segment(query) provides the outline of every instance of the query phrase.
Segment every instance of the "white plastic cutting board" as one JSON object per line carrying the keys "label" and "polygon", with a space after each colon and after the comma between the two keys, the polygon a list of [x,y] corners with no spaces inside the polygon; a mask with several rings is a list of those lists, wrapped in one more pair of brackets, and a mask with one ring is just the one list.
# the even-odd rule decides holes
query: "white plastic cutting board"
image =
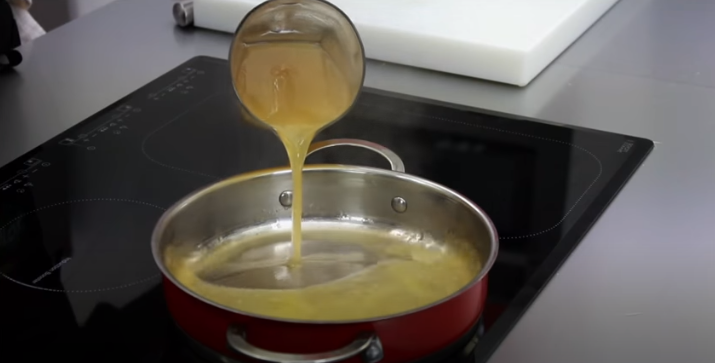
{"label": "white plastic cutting board", "polygon": [[[618,0],[330,0],[349,16],[356,25],[364,44],[368,58],[522,86],[526,85],[553,60],[585,31]],[[194,0],[194,22],[196,26],[233,33],[244,15],[263,0]]]}

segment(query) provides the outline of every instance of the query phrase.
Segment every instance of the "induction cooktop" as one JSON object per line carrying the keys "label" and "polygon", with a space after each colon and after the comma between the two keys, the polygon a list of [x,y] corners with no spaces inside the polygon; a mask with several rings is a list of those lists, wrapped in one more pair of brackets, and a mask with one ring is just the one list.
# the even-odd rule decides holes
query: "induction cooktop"
{"label": "induction cooktop", "polygon": [[[0,169],[0,362],[39,362],[64,360],[77,362],[205,362],[206,357],[190,347],[175,329],[164,303],[159,272],[150,252],[150,234],[161,213],[184,195],[216,181],[242,172],[287,165],[287,156],[278,139],[269,132],[242,121],[225,60],[197,56]],[[407,172],[441,183],[458,191],[482,207],[494,221],[500,236],[499,258],[490,273],[488,305],[483,315],[484,330],[467,341],[458,353],[442,360],[484,362],[497,346],[654,146],[652,142],[641,138],[529,120],[365,88],[350,114],[321,133],[318,138],[357,138],[379,143],[396,152],[404,161]],[[357,148],[331,148],[309,157],[308,163],[334,163],[390,167],[381,157]]]}

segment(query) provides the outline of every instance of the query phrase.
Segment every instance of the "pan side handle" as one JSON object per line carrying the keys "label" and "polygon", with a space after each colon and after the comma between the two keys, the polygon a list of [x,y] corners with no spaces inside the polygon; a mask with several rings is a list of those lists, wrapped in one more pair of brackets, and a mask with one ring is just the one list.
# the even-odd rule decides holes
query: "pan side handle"
{"label": "pan side handle", "polygon": [[234,325],[229,328],[227,332],[227,341],[229,349],[241,355],[265,362],[278,363],[333,363],[342,361],[352,357],[360,355],[364,363],[375,363],[379,361],[383,358],[383,352],[381,343],[377,336],[372,333],[367,333],[359,334],[354,341],[343,347],[335,350],[321,353],[302,354],[274,352],[257,347],[249,343],[246,339],[246,332],[243,327]]}
{"label": "pan side handle", "polygon": [[389,161],[392,171],[395,171],[405,173],[405,165],[401,158],[394,152],[386,147],[376,143],[358,139],[332,139],[313,143],[308,150],[308,156],[317,151],[331,147],[340,146],[351,146],[364,148],[370,150],[379,154]]}

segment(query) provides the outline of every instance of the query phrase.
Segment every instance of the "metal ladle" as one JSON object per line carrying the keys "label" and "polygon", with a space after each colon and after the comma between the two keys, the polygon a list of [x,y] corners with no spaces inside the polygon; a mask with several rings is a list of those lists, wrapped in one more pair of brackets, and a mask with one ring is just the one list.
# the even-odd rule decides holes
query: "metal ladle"
{"label": "metal ladle", "polygon": [[354,106],[363,85],[365,73],[365,58],[363,44],[353,23],[339,8],[324,0],[269,0],[260,4],[247,13],[235,32],[229,54],[229,63],[233,87],[239,100],[244,118],[248,121],[263,127],[270,127],[245,105],[238,91],[241,87],[241,66],[246,55],[248,46],[263,43],[285,44],[290,43],[306,43],[317,44],[331,57],[355,95],[350,106],[346,108],[345,112],[330,123],[324,126],[324,128],[342,118]]}

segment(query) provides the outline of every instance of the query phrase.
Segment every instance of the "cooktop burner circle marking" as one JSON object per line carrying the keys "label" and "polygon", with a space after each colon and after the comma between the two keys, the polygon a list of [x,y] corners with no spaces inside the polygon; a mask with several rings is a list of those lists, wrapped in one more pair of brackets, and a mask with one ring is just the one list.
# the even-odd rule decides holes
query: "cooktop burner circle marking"
{"label": "cooktop burner circle marking", "polygon": [[[80,199],[65,201],[44,206],[22,214],[12,219],[0,227],[0,232],[16,221],[30,215],[38,212],[56,207],[75,203],[94,202],[120,202],[129,203],[151,207],[166,212],[166,208],[153,204],[145,202],[128,199],[118,198],[89,198],[87,199]],[[31,285],[13,278],[0,271],[1,276],[19,285],[38,290],[50,292],[67,293],[92,293],[115,290],[126,288],[148,282],[159,278],[162,274],[158,273],[153,275],[133,282],[107,288],[87,289],[55,289]]]}
{"label": "cooktop burner circle marking", "polygon": [[592,152],[582,147],[575,144],[559,140],[507,130],[486,126],[471,124],[466,122],[454,120],[436,116],[424,115],[408,112],[403,113],[415,116],[426,118],[430,118],[482,129],[486,130],[514,135],[539,140],[566,145],[580,151],[585,153],[594,159],[598,167],[598,172],[596,176],[580,195],[571,207],[567,211],[562,218],[550,227],[543,230],[523,235],[511,236],[501,236],[499,240],[508,240],[532,238],[549,232],[555,229],[561,225],[585,196],[602,176],[603,169],[601,160]]}
{"label": "cooktop burner circle marking", "polygon": [[149,139],[155,135],[155,134],[164,129],[201,105],[214,98],[222,94],[224,92],[219,92],[211,95],[202,100],[159,127],[148,134],[144,138],[141,145],[141,149],[144,156],[152,162],[160,166],[170,169],[183,172],[197,175],[217,180],[222,179],[220,177],[205,173],[190,170],[166,164],[159,161],[151,157],[146,150],[146,145]]}
{"label": "cooktop burner circle marking", "polygon": [[158,278],[162,275],[157,274],[135,282],[113,287],[107,288],[94,289],[82,290],[72,290],[54,289],[31,285],[17,280],[10,277],[1,272],[0,273],[3,277],[17,284],[30,288],[49,292],[70,293],[92,293],[108,291],[121,289],[126,288],[144,283]]}

